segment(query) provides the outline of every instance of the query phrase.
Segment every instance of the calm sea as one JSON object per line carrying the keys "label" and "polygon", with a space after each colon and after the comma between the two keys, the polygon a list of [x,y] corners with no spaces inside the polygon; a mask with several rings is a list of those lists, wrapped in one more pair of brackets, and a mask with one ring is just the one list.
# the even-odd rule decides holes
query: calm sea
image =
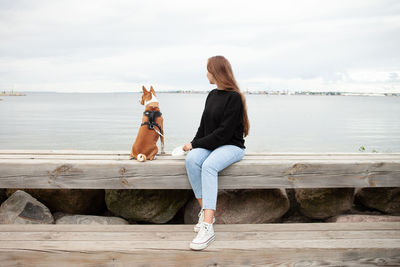
{"label": "calm sea", "polygon": [[[246,95],[250,125],[250,134],[246,139],[247,152],[359,152],[362,145],[366,152],[400,152],[400,97],[358,96],[284,96]],[[140,93],[29,93],[25,96],[15,97],[1,97],[0,106],[0,149],[65,149],[88,150],[130,150],[141,122],[143,107],[139,103]],[[159,93],[158,97],[163,115],[166,139],[166,151],[169,152],[177,146],[191,141],[197,130],[207,94],[183,94]]]}

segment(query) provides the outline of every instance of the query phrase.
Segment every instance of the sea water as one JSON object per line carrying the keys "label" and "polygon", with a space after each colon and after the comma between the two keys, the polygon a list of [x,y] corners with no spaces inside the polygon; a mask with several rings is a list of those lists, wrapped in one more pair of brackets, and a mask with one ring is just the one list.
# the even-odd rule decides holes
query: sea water
{"label": "sea water", "polygon": [[[246,96],[250,126],[250,135],[244,139],[247,152],[351,152],[355,153],[372,152],[400,152],[400,97],[368,96],[327,96],[305,95],[257,95],[247,94]],[[63,149],[86,150],[116,150],[129,151],[135,140],[142,119],[144,108],[139,102],[142,93],[52,93],[26,92],[26,96],[2,96],[0,103],[0,149]],[[164,119],[165,149],[168,153],[178,146],[190,142],[196,133],[204,106],[207,93],[200,94],[159,93],[160,108]]]}

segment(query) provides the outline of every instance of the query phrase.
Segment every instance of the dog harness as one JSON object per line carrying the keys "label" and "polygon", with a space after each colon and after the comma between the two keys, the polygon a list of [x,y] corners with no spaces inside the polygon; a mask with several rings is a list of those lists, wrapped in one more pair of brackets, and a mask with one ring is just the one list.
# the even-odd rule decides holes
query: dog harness
{"label": "dog harness", "polygon": [[[161,116],[162,114],[161,112],[157,111],[146,111],[142,113],[148,117],[148,121],[141,124],[141,126],[147,125],[150,130],[154,130],[162,136],[162,130],[160,126],[160,125],[155,122],[156,118]],[[160,130],[158,131],[153,127],[155,126]],[[161,131],[161,134],[160,133]]]}

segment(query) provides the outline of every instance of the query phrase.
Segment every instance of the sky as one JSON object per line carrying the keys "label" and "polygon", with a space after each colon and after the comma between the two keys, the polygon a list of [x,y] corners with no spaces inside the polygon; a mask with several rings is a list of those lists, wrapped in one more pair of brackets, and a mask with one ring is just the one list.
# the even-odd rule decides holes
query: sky
{"label": "sky", "polygon": [[388,92],[400,93],[400,0],[358,0],[238,1],[207,1],[160,1],[46,0],[0,0],[0,90],[78,92],[139,92],[143,84],[147,87],[153,86],[156,91],[177,90],[209,90],[215,88],[206,77],[206,64],[209,57],[223,54],[230,62],[241,91],[275,90],[304,91]]}

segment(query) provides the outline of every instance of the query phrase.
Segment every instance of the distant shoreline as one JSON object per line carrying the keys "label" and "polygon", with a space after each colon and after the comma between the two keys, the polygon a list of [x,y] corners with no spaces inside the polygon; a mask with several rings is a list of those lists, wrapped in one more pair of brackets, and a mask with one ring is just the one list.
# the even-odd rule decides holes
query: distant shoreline
{"label": "distant shoreline", "polygon": [[0,92],[0,96],[25,96],[27,95],[22,93],[16,92],[6,92],[2,91],[4,92]]}
{"label": "distant shoreline", "polygon": [[[311,96],[315,95],[334,96],[400,96],[400,93],[364,93],[342,92],[318,92],[302,91],[298,92],[276,91],[241,91],[245,94],[264,95],[269,95],[273,96],[278,95],[304,95]],[[210,92],[208,91],[204,91],[178,90],[176,91],[161,91],[158,93],[170,93],[191,94],[202,94]]]}
{"label": "distant shoreline", "polygon": [[[247,95],[255,95],[278,96],[295,96],[299,95],[310,96],[389,96],[400,97],[400,93],[372,93],[350,92],[336,92],[332,91],[324,92],[300,91],[291,92],[287,91],[246,91],[241,91]],[[142,93],[141,91],[135,92],[125,92],[121,91],[115,92],[68,92],[46,91],[32,91],[33,94],[38,93],[58,93],[77,94],[81,93],[86,94],[113,94],[138,93]],[[172,90],[168,91],[162,91],[156,92],[162,94],[209,94],[210,90],[205,91],[185,90]],[[0,96],[26,96],[26,93],[30,92],[8,92],[2,91],[4,92],[0,92]]]}

